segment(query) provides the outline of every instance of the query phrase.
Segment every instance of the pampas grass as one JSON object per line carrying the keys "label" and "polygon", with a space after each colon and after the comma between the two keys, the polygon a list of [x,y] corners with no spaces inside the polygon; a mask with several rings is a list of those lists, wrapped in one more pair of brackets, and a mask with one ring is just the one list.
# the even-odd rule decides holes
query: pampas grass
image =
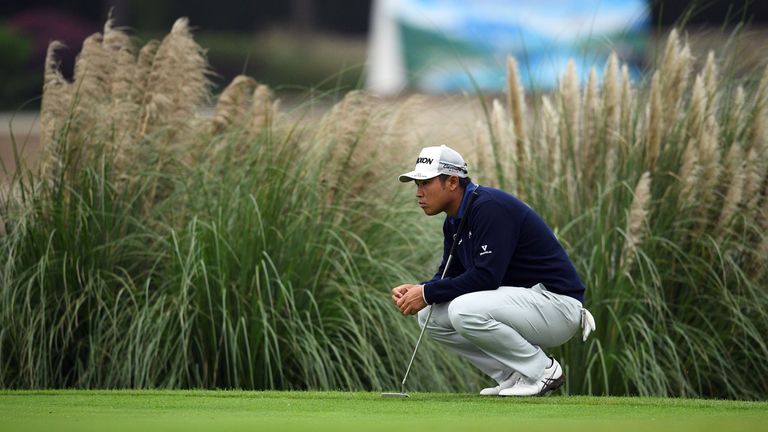
{"label": "pampas grass", "polygon": [[660,82],[659,72],[657,70],[652,77],[650,89],[650,100],[647,109],[647,124],[649,129],[647,134],[648,140],[646,156],[646,163],[651,172],[655,171],[656,164],[660,151],[665,128],[665,121],[669,121],[664,112],[662,86]]}
{"label": "pampas grass", "polygon": [[62,160],[61,149],[59,145],[61,134],[65,133],[67,120],[72,109],[72,84],[66,81],[59,70],[58,63],[55,58],[55,52],[64,46],[59,42],[53,42],[48,46],[45,62],[43,93],[41,105],[40,120],[42,156],[40,160],[45,172],[49,172],[55,178],[62,169]]}
{"label": "pampas grass", "polygon": [[209,100],[210,84],[207,78],[207,64],[201,48],[195,43],[190,32],[187,18],[182,18],[175,22],[171,31],[158,46],[147,77],[144,92],[143,110],[141,114],[142,122],[140,132],[142,136],[160,129],[172,136],[187,124],[188,119],[196,115],[197,108]]}
{"label": "pampas grass", "polygon": [[[528,116],[526,110],[525,97],[519,74],[517,62],[513,57],[508,57],[507,62],[507,104],[512,118],[513,132],[515,147],[515,160],[517,161],[516,168],[519,173],[518,179],[525,179],[525,166],[528,162],[530,158],[530,143],[527,136],[525,120]],[[520,191],[524,191],[524,185],[518,185]]]}
{"label": "pampas grass", "polygon": [[650,188],[651,184],[651,177],[650,172],[646,171],[641,177],[634,190],[633,198],[627,218],[626,238],[622,249],[622,253],[620,263],[620,267],[623,271],[627,272],[635,259],[638,247],[642,242],[647,233],[648,220],[647,219],[650,206],[651,192]]}
{"label": "pampas grass", "polygon": [[615,53],[610,54],[605,70],[603,81],[603,115],[604,123],[603,128],[605,135],[605,144],[610,152],[617,144],[619,135],[621,119],[621,92],[622,90],[619,79],[619,66],[618,59]]}
{"label": "pampas grass", "polygon": [[[162,43],[150,42],[137,52],[112,28],[89,38],[80,56],[75,83],[67,83],[58,72],[51,45],[44,88],[45,149],[67,174],[51,176],[56,181],[15,184],[18,193],[3,195],[2,220],[9,230],[1,237],[0,346],[14,348],[0,351],[0,388],[100,387],[219,387],[305,389],[383,389],[396,385],[418,329],[416,321],[403,319],[385,295],[391,285],[420,277],[413,271],[432,256],[419,237],[427,238],[424,224],[404,209],[412,194],[386,187],[400,170],[399,160],[387,156],[379,141],[389,140],[390,110],[380,108],[368,94],[349,93],[320,123],[281,122],[271,89],[240,76],[219,96],[212,119],[202,114],[208,99],[207,65],[202,50],[193,40],[186,20],[181,19]],[[477,374],[465,372],[458,360],[431,346],[419,352],[425,364],[442,364],[441,370],[413,370],[413,384],[445,389],[479,385]],[[46,164],[39,173],[56,172]]]}
{"label": "pampas grass", "polygon": [[559,99],[560,101],[559,105],[563,114],[560,119],[563,124],[558,128],[563,135],[562,140],[564,146],[573,150],[576,154],[580,154],[581,120],[581,105],[580,101],[581,97],[579,81],[574,60],[569,60],[566,71],[560,83]]}
{"label": "pampas grass", "polygon": [[[429,101],[384,101],[360,91],[346,93],[319,121],[306,114],[316,101],[283,112],[270,89],[249,77],[239,76],[212,102],[205,58],[182,18],[164,39],[135,50],[127,36],[107,23],[103,34],[87,38],[79,58],[75,81],[69,84],[58,71],[53,43],[47,55],[41,121],[45,159],[33,182],[17,182],[0,207],[6,231],[0,238],[0,387],[18,388],[81,387],[218,387],[302,389],[394,389],[418,331],[415,321],[403,319],[388,302],[389,286],[427,278],[440,252],[439,219],[423,219],[413,204],[411,188],[396,186],[396,179],[423,145],[466,145],[460,136],[444,142],[420,131],[415,117]],[[518,194],[548,222],[569,253],[587,287],[586,304],[599,324],[594,338],[547,351],[567,366],[568,393],[692,396],[759,399],[768,394],[767,327],[768,188],[765,132],[768,69],[757,79],[730,77],[712,53],[697,71],[687,45],[673,31],[657,68],[636,84],[616,55],[609,56],[600,85],[595,67],[582,89],[574,61],[568,63],[556,91],[525,97],[514,57],[508,60],[506,101],[481,102],[485,119],[470,124],[474,146],[465,153],[473,178]],[[435,344],[425,343],[411,377],[413,389],[466,391],[482,384],[477,372]]]}
{"label": "pampas grass", "polygon": [[[530,167],[547,167],[527,171],[527,202],[555,226],[587,285],[587,304],[598,319],[598,339],[585,347],[575,343],[558,350],[569,359],[571,370],[588,371],[568,383],[572,391],[666,395],[725,394],[761,399],[766,387],[740,375],[741,369],[758,367],[761,377],[768,373],[760,364],[768,349],[758,341],[766,331],[763,313],[746,303],[768,306],[768,297],[765,293],[766,272],[757,262],[764,263],[765,237],[765,162],[751,146],[763,146],[765,77],[755,86],[750,80],[730,79],[720,74],[716,55],[709,53],[700,71],[694,71],[690,49],[672,32],[658,70],[650,71],[648,79],[636,87],[630,81],[627,67],[611,57],[606,65],[601,89],[592,71],[581,96],[572,64],[564,71],[557,91],[533,102],[532,123],[543,125],[532,132],[530,140],[543,143],[544,152],[533,152]],[[751,342],[734,344],[733,334],[714,330],[725,326]],[[714,308],[717,325],[703,308]],[[740,383],[723,383],[726,376]],[[563,170],[554,161],[561,155]],[[552,123],[560,140],[553,139]],[[553,146],[563,150],[554,154]]]}
{"label": "pampas grass", "polygon": [[220,132],[231,125],[241,125],[245,123],[248,110],[250,108],[252,95],[256,87],[256,81],[252,78],[243,75],[239,75],[224,89],[217,102],[212,120],[212,128],[214,133]]}

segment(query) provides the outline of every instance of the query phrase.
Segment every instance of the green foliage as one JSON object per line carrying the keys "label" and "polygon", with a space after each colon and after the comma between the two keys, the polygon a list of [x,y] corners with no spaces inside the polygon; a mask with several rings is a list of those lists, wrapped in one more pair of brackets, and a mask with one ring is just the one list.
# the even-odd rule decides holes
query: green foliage
{"label": "green foliage", "polygon": [[[764,129],[768,71],[757,84],[718,76],[713,56],[694,80],[689,78],[687,47],[679,47],[673,33],[661,69],[673,72],[638,86],[621,80],[609,60],[600,94],[586,90],[573,99],[566,85],[543,101],[535,101],[531,121],[544,126],[531,128],[530,146],[546,145],[548,150],[512,156],[518,171],[526,174],[511,186],[554,227],[587,286],[586,305],[597,319],[597,333],[585,343],[575,340],[553,352],[565,359],[568,392],[580,394],[625,394],[763,399],[768,392],[768,345],[764,339],[768,331],[768,274],[766,270],[768,179],[763,155],[768,144]],[[582,112],[574,128],[562,122],[573,112]],[[551,99],[557,108],[554,116],[546,107]],[[632,93],[631,104],[619,102]]]}
{"label": "green foliage", "polygon": [[[392,389],[398,384],[419,330],[414,318],[403,318],[389,300],[389,289],[404,280],[415,280],[432,253],[412,236],[430,237],[409,206],[403,189],[381,188],[382,178],[363,177],[363,172],[349,166],[339,172],[349,180],[321,177],[329,170],[337,143],[308,148],[310,130],[299,123],[284,131],[267,127],[255,138],[236,128],[203,139],[198,162],[187,167],[172,163],[162,172],[153,171],[154,162],[135,173],[117,172],[113,153],[90,137],[88,154],[72,151],[83,146],[75,132],[57,133],[53,145],[58,155],[81,155],[66,161],[56,175],[31,175],[32,185],[19,176],[14,184],[21,198],[3,201],[6,234],[2,239],[2,295],[0,299],[0,386],[8,388],[117,388],[191,387],[266,389]],[[476,384],[476,373],[468,373],[456,359],[434,346],[420,351],[420,362],[441,368],[422,367],[412,375],[412,386],[448,390]],[[356,193],[330,193],[329,183],[343,185]],[[395,178],[395,166],[383,167],[388,178]]]}
{"label": "green foliage", "polygon": [[27,96],[35,90],[39,89],[41,82],[40,76],[20,73],[28,61],[32,52],[32,41],[0,21],[0,57],[2,61],[0,65],[0,101],[9,101],[19,102],[19,98]]}
{"label": "green foliage", "polygon": [[31,48],[31,41],[19,34],[11,28],[0,22],[0,55],[3,59],[3,66],[11,68],[18,67],[28,60]]}

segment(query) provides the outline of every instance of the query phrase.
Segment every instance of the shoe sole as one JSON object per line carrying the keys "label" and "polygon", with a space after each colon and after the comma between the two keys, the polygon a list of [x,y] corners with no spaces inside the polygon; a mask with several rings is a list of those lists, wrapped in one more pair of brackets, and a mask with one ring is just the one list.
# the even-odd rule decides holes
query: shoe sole
{"label": "shoe sole", "polygon": [[503,395],[499,394],[498,397],[513,397],[511,398],[520,397],[541,397],[560,388],[564,384],[565,380],[565,375],[563,374],[559,378],[552,380],[548,385],[547,383],[540,392],[536,394],[524,396],[520,395]]}
{"label": "shoe sole", "polygon": [[565,380],[565,375],[563,374],[558,378],[551,381],[547,384],[545,386],[536,396],[544,396],[549,393],[558,389],[564,384]]}

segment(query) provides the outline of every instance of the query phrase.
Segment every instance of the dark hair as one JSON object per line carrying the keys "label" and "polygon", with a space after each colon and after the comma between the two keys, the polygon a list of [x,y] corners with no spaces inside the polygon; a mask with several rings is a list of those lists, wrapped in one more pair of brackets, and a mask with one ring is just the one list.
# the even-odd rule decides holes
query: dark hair
{"label": "dark hair", "polygon": [[[465,189],[468,184],[472,182],[470,177],[459,177],[459,184],[460,188]],[[439,176],[441,183],[445,183],[445,182],[450,176],[451,175],[445,174],[440,174]]]}

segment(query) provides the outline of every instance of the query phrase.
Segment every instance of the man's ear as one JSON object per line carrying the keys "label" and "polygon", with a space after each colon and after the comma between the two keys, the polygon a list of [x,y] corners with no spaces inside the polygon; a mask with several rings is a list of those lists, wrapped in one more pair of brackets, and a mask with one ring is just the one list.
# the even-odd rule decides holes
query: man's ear
{"label": "man's ear", "polygon": [[451,183],[451,190],[457,190],[459,187],[459,177],[457,176],[451,176],[449,179]]}

